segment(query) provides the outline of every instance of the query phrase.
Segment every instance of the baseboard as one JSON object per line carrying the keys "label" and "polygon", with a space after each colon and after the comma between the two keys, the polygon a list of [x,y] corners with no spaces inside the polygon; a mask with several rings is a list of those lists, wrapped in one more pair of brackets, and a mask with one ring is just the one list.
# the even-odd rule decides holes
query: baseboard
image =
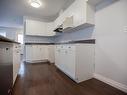
{"label": "baseboard", "polygon": [[24,62],[29,63],[35,63],[46,62],[50,62],[47,60],[36,60],[30,61],[32,60],[27,60]]}
{"label": "baseboard", "polygon": [[99,80],[112,86],[126,93],[127,93],[127,85],[122,84],[111,79],[110,79],[98,74],[94,74],[94,78],[95,78]]}

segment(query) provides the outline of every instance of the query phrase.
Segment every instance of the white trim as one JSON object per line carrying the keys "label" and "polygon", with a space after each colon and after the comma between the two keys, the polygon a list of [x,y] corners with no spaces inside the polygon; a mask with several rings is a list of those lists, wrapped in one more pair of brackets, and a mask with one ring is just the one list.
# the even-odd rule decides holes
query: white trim
{"label": "white trim", "polygon": [[127,94],[127,85],[122,84],[111,79],[110,79],[98,74],[94,74],[94,78],[95,78],[110,85],[116,88],[121,90],[122,91],[126,92]]}
{"label": "white trim", "polygon": [[33,61],[29,60],[24,61],[27,63],[35,63],[46,62],[50,62],[46,59],[44,60],[31,60]]}

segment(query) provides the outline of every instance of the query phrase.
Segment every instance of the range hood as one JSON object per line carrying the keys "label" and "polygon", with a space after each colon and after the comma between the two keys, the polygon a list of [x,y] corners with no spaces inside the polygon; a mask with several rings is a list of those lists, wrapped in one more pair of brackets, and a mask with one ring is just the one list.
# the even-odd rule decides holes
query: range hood
{"label": "range hood", "polygon": [[61,25],[57,27],[54,31],[55,32],[62,33],[63,31],[63,25]]}

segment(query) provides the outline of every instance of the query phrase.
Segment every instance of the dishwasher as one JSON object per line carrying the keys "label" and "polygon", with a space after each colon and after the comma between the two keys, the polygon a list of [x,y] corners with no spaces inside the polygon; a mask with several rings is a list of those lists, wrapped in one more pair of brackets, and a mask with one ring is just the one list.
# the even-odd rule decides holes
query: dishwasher
{"label": "dishwasher", "polygon": [[0,95],[10,95],[11,90],[13,83],[13,44],[12,43],[4,42],[0,42]]}

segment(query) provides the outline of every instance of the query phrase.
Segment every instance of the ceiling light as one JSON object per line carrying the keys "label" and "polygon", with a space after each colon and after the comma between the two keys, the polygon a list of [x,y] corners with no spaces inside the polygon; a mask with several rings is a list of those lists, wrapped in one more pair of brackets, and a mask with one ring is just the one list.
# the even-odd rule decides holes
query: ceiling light
{"label": "ceiling light", "polygon": [[42,4],[41,1],[37,0],[29,0],[30,5],[35,8],[37,8],[41,7]]}

